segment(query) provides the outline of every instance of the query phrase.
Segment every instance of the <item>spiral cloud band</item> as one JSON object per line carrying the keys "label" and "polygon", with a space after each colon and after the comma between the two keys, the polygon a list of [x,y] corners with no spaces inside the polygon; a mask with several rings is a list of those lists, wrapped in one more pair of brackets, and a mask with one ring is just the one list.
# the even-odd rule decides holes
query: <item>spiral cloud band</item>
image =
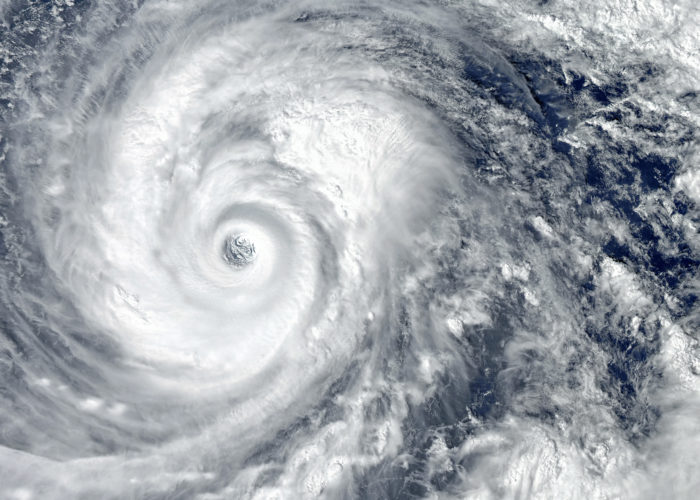
{"label": "spiral cloud band", "polygon": [[1,1],[0,94],[2,121],[0,132],[0,497],[13,499],[232,498],[692,498],[700,488],[696,463],[700,448],[699,237],[700,11],[692,0],[380,2],[144,1]]}

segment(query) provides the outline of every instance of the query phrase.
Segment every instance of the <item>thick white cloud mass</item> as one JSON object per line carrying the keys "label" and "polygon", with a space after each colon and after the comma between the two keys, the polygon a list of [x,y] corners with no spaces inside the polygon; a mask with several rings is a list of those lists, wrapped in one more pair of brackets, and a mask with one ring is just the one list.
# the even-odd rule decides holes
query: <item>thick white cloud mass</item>
{"label": "thick white cloud mass", "polygon": [[700,13],[694,0],[349,2],[139,1],[0,1],[0,497],[9,499],[570,498],[692,498],[700,489],[699,231]]}

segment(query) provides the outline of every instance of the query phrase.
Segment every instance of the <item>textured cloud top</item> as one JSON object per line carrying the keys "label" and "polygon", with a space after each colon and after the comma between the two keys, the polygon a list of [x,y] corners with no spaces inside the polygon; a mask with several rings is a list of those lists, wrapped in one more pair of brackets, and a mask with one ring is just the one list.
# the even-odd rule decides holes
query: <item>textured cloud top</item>
{"label": "textured cloud top", "polygon": [[115,498],[476,498],[689,498],[698,490],[697,455],[700,449],[699,232],[700,12],[693,1],[539,2],[382,2],[106,1],[0,2],[0,497],[16,499]]}

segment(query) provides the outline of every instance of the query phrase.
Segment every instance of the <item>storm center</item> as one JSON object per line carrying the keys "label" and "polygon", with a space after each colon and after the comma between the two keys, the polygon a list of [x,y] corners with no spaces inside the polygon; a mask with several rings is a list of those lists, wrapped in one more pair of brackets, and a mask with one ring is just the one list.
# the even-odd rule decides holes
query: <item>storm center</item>
{"label": "storm center", "polygon": [[248,265],[254,261],[256,257],[256,252],[254,243],[244,234],[236,234],[228,237],[224,243],[223,256],[225,261],[229,264],[237,268],[241,268]]}

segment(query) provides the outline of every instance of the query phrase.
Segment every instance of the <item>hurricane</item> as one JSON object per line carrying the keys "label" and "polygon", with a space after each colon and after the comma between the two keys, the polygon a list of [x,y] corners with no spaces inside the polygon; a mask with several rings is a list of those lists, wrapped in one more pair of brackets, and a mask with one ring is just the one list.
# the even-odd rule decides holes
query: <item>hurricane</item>
{"label": "hurricane", "polygon": [[311,1],[249,0],[4,0],[0,6],[0,497],[10,499],[540,499],[693,498],[700,489],[698,458],[700,451],[700,278],[700,9],[693,0]]}

